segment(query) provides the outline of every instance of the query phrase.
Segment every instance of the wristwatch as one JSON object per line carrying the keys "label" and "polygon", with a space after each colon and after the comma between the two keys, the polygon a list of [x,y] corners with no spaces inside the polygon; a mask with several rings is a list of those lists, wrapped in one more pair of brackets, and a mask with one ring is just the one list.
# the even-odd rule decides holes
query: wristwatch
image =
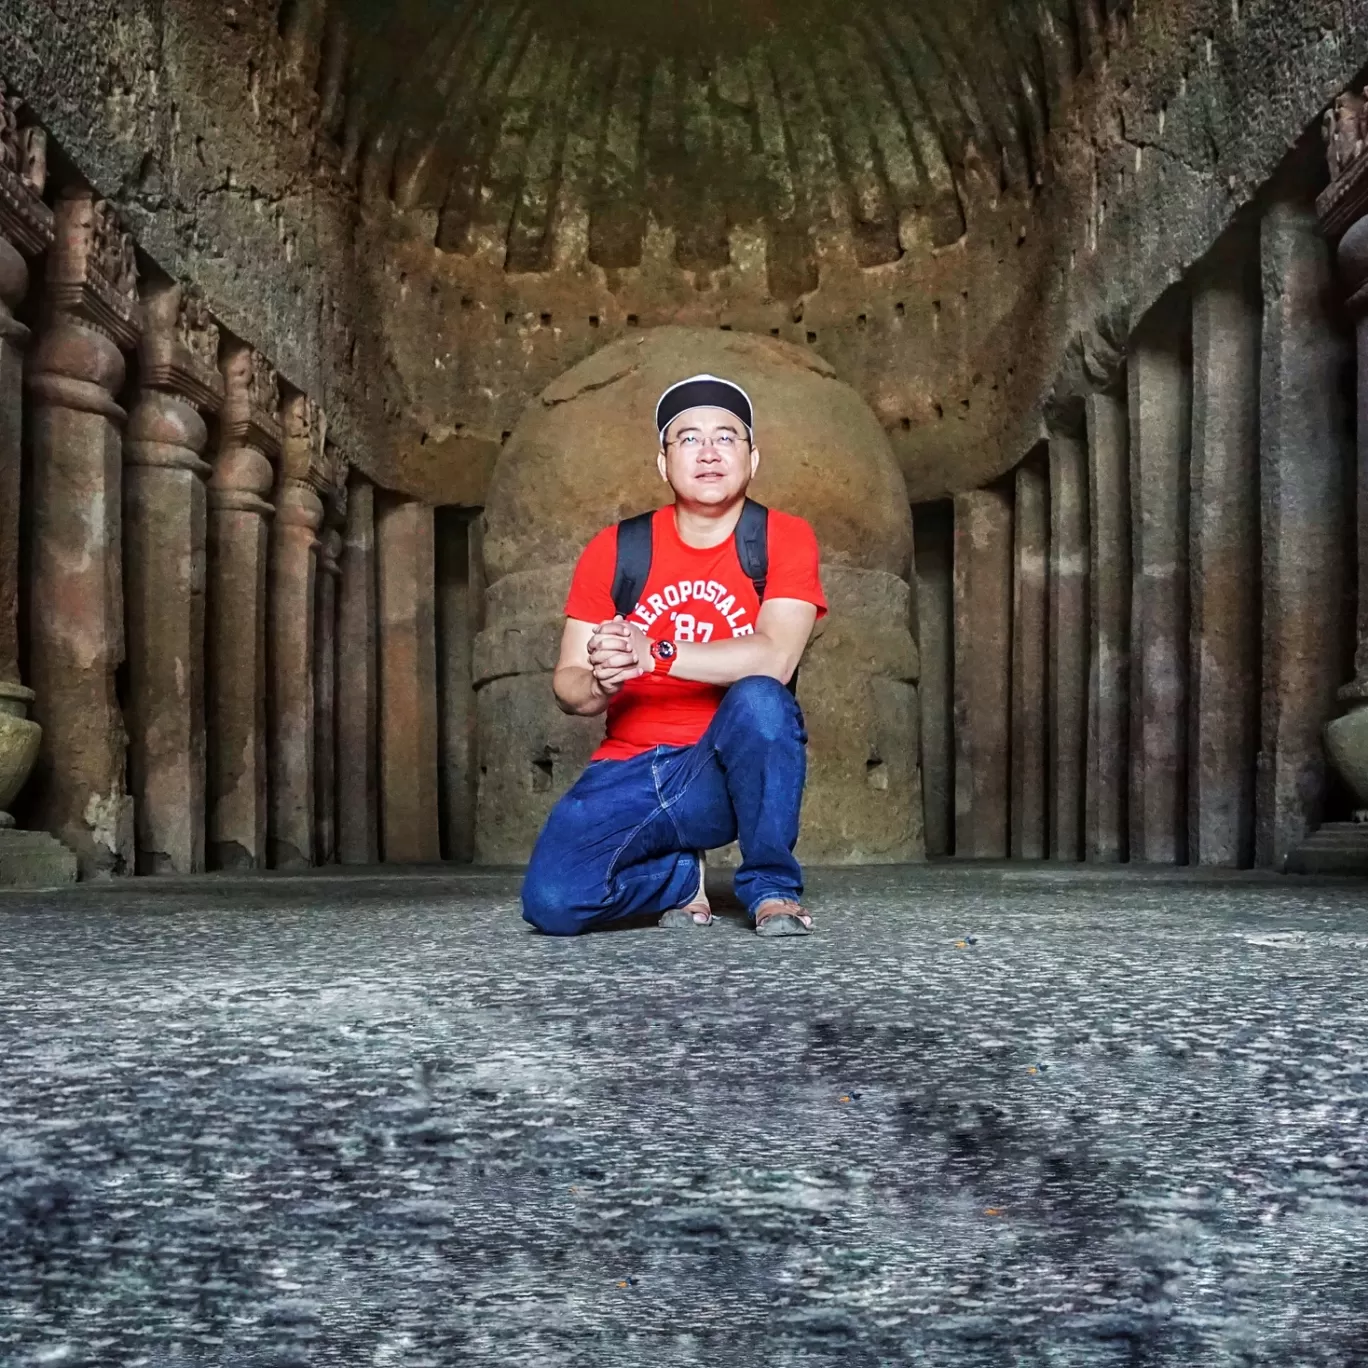
{"label": "wristwatch", "polygon": [[654,662],[654,672],[668,675],[677,660],[677,648],[674,642],[669,640],[656,640],[651,643],[650,654]]}

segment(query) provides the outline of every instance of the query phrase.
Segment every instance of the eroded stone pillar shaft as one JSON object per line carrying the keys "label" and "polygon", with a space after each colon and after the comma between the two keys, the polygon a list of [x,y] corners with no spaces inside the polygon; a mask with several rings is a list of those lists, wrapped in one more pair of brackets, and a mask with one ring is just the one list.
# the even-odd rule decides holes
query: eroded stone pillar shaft
{"label": "eroded stone pillar shaft", "polygon": [[1130,505],[1126,400],[1125,396],[1099,390],[1086,398],[1089,474],[1090,648],[1085,803],[1086,858],[1096,862],[1115,862],[1127,859],[1127,830],[1131,573]]}
{"label": "eroded stone pillar shaft", "polygon": [[1132,862],[1183,864],[1187,861],[1188,512],[1191,391],[1185,353],[1189,314],[1185,297],[1162,300],[1136,330],[1128,365],[1132,557],[1129,857]]}
{"label": "eroded stone pillar shaft", "polygon": [[381,856],[389,864],[439,861],[437,679],[435,628],[435,560],[433,508],[416,501],[386,499],[376,516],[381,717],[380,722]]}
{"label": "eroded stone pillar shaft", "polygon": [[1197,280],[1193,300],[1193,396],[1191,516],[1191,709],[1189,817],[1189,858],[1196,864],[1243,867],[1253,864],[1254,848],[1255,769],[1259,734],[1259,573],[1259,378],[1262,311],[1259,294],[1257,242],[1241,232],[1219,247]]}
{"label": "eroded stone pillar shaft", "polygon": [[337,623],[342,532],[346,517],[346,466],[329,443],[326,455],[329,481],[325,494],[325,525],[320,537],[315,626],[315,762],[314,766],[316,863],[329,864],[337,861],[337,648],[338,644]]}
{"label": "eroded stone pillar shaft", "polygon": [[379,860],[377,621],[374,509],[375,490],[368,480],[353,471],[348,488],[345,528],[340,559],[341,575],[339,592],[337,722],[338,856],[343,864],[372,864]]}
{"label": "eroded stone pillar shaft", "polygon": [[39,336],[26,373],[32,404],[32,546],[30,604],[30,676],[45,740],[34,780],[34,821],[75,850],[83,877],[132,872],[134,855],[134,806],[125,786],[126,735],[116,691],[116,672],[124,657],[124,611],[121,554],[121,432],[126,414],[114,400],[126,374],[123,351],[136,345],[141,327],[132,239],[120,231],[111,209],[87,190],[71,186],[58,200]]}
{"label": "eroded stone pillar shaft", "polygon": [[953,573],[953,505],[948,499],[914,508],[915,565],[920,663],[920,747],[926,852],[931,858],[952,854],[954,833],[953,690],[953,634],[954,612]]}
{"label": "eroded stone pillar shaft", "polygon": [[1084,782],[1088,732],[1089,584],[1088,458],[1086,441],[1079,435],[1057,431],[1049,437],[1049,504],[1050,510],[1048,692],[1049,732],[1049,833],[1051,858],[1063,861],[1081,861],[1084,856]]}
{"label": "eroded stone pillar shaft", "polygon": [[484,595],[479,570],[479,510],[438,509],[436,550],[441,756],[440,776],[441,784],[443,853],[447,859],[466,862],[473,860],[475,847],[476,765],[476,725],[473,677],[473,643],[479,628]]}
{"label": "eroded stone pillar shaft", "polygon": [[1013,571],[1012,505],[1009,496],[1000,489],[984,489],[956,496],[954,503],[954,714],[955,743],[955,855],[961,858],[1006,858],[1009,848],[1009,796],[1012,575]]}
{"label": "eroded stone pillar shaft", "polygon": [[1019,466],[1015,475],[1011,719],[1011,857],[1032,860],[1044,859],[1047,849],[1047,721],[1046,692],[1048,633],[1047,610],[1047,557],[1049,522],[1047,475],[1040,462],[1031,459]]}
{"label": "eroded stone pillar shaft", "polygon": [[1347,428],[1340,387],[1348,357],[1332,312],[1334,286],[1329,250],[1311,211],[1295,201],[1272,204],[1262,224],[1264,315],[1261,387],[1261,483],[1264,604],[1262,734],[1257,795],[1256,850],[1258,864],[1276,868],[1321,819],[1327,778],[1320,731],[1336,712],[1336,686],[1342,676],[1342,608],[1345,574]]}
{"label": "eroded stone pillar shaft", "polygon": [[265,868],[268,860],[267,673],[267,613],[268,555],[273,505],[269,502],[282,443],[277,375],[265,359],[244,343],[226,345],[221,361],[225,392],[208,494],[206,623],[207,791],[207,861],[213,869]]}
{"label": "eroded stone pillar shaft", "polygon": [[19,607],[19,562],[23,405],[23,359],[30,331],[13,316],[28,290],[30,274],[24,256],[36,256],[51,246],[54,216],[40,198],[44,187],[43,142],[41,130],[19,130],[15,115],[17,103],[0,82],[0,844],[0,886],[34,881],[18,869],[20,841],[26,842],[25,859],[33,862],[27,847],[37,841],[70,868],[70,857],[48,838],[34,833],[23,838],[6,834],[13,822],[8,810],[26,782],[37,756],[41,734],[38,724],[27,717],[34,693],[23,686],[20,675]]}
{"label": "eroded stone pillar shaft", "polygon": [[278,869],[306,866],[314,862],[314,721],[315,699],[314,652],[318,534],[325,512],[318,490],[324,486],[324,419],[316,403],[296,394],[282,405],[283,448],[270,562],[268,623],[270,672],[268,704],[269,808],[269,841],[271,864]]}
{"label": "eroded stone pillar shaft", "polygon": [[125,603],[128,650],[129,775],[136,806],[136,863],[139,874],[190,874],[204,869],[205,797],[204,707],[206,504],[205,483],[210,467],[200,458],[209,437],[204,416],[219,411],[224,385],[217,368],[218,331],[198,294],[190,286],[176,285],[155,291],[145,303],[145,327],[140,346],[139,393],[125,433],[123,491]]}

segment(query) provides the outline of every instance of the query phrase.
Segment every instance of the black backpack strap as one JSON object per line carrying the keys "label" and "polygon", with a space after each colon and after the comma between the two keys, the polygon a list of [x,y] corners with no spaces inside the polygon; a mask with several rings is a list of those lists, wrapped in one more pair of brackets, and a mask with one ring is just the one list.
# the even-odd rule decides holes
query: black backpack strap
{"label": "black backpack strap", "polygon": [[646,585],[651,567],[653,546],[652,537],[653,512],[647,512],[621,521],[617,526],[616,561],[612,595],[615,611],[625,617],[634,610]]}
{"label": "black backpack strap", "polygon": [[[759,600],[762,606],[765,598],[768,574],[768,507],[747,498],[734,534],[737,554],[743,572],[752,580]],[[796,669],[787,686],[790,692],[796,694],[798,675]]]}
{"label": "black backpack strap", "polygon": [[737,555],[743,572],[752,580],[760,603],[764,602],[768,573],[768,510],[766,506],[747,498],[734,533]]}

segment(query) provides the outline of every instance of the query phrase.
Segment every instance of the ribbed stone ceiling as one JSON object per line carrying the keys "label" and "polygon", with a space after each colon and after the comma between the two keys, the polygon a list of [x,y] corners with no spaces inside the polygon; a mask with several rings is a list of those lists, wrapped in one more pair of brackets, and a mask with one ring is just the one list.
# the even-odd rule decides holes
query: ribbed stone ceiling
{"label": "ribbed stone ceiling", "polygon": [[945,246],[963,235],[976,196],[1030,195],[1044,176],[1046,135],[1068,85],[1104,51],[1130,0],[600,0],[410,0],[400,6],[355,2],[346,19],[345,106],[346,138],[364,154],[368,177],[402,208],[436,211],[436,246],[448,252],[470,251],[476,236],[503,236],[507,271],[536,272],[552,266],[558,234],[587,219],[589,259],[607,268],[637,265],[650,221],[674,231],[678,265],[703,270],[726,264],[734,227],[757,227],[766,237],[771,281],[784,294],[813,287],[813,240],[826,232],[844,234],[864,267],[890,262],[917,246]]}

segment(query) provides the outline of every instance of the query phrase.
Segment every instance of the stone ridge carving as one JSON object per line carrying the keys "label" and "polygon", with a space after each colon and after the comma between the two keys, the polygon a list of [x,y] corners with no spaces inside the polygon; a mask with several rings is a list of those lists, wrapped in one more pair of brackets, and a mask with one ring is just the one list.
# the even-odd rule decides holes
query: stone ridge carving
{"label": "stone ridge carving", "polygon": [[1337,237],[1368,210],[1368,156],[1363,155],[1368,144],[1368,89],[1361,93],[1349,92],[1339,95],[1322,120],[1331,185],[1317,198],[1317,209],[1328,236]]}
{"label": "stone ridge carving", "polygon": [[197,287],[180,283],[160,291],[145,303],[145,326],[140,348],[143,385],[181,395],[207,414],[219,411],[224,398],[224,380],[218,369],[219,331]]}
{"label": "stone ridge carving", "polygon": [[323,493],[329,526],[342,526],[346,521],[349,464],[336,445],[327,440],[324,451],[326,486]]}
{"label": "stone ridge carving", "polygon": [[46,133],[40,128],[20,129],[17,114],[21,104],[18,98],[9,94],[4,81],[0,78],[0,232],[24,253],[33,257],[48,249],[53,239],[53,213],[41,200],[46,181]]}
{"label": "stone ridge carving", "polygon": [[131,236],[121,230],[111,207],[84,188],[68,187],[59,198],[55,216],[54,242],[47,271],[48,305],[56,311],[71,314],[111,338],[120,348],[131,349],[136,345],[142,328],[142,310],[136,295],[137,273],[135,250]]}
{"label": "stone ridge carving", "polygon": [[282,474],[284,479],[307,485],[318,493],[325,493],[328,487],[325,452],[326,436],[326,416],[317,402],[303,395],[295,394],[285,401],[282,407],[282,424],[284,436],[282,454]]}
{"label": "stone ridge carving", "polygon": [[247,344],[238,343],[228,349],[222,361],[224,396],[219,423],[222,448],[252,446],[274,460],[282,450],[283,433],[278,416],[280,406],[278,377],[276,371],[262,355]]}

